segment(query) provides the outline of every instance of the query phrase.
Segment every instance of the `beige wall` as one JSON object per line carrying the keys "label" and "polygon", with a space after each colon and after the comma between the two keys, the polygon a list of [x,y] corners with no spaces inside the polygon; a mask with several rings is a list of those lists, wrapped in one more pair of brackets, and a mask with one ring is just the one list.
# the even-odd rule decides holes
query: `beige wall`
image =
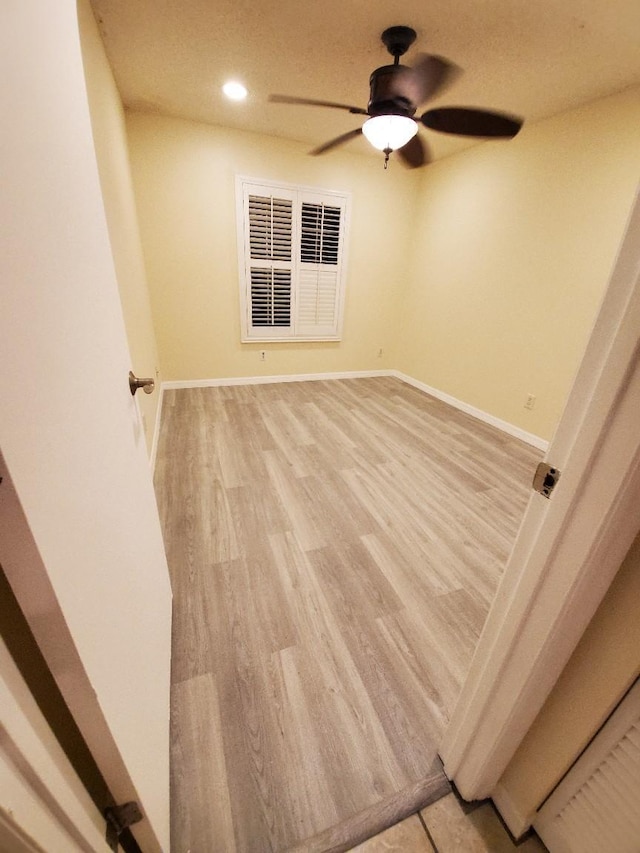
{"label": "beige wall", "polygon": [[[529,126],[510,142],[489,142],[433,164],[423,171],[418,215],[413,237],[415,251],[405,295],[396,367],[411,376],[543,438],[550,438],[581,356],[618,248],[639,177],[640,92],[637,88]],[[522,407],[528,394],[538,397],[531,412]]]}
{"label": "beige wall", "polygon": [[[127,113],[132,166],[155,323],[165,378],[172,380],[373,369],[395,366],[391,353],[397,327],[396,318],[408,269],[415,177],[396,162],[385,172],[382,160],[339,152],[319,158],[309,158],[306,146],[278,139],[147,114]],[[235,174],[347,191],[352,194],[351,235],[348,247],[344,336],[341,343],[288,344],[241,344],[235,201]],[[259,362],[259,349],[267,352],[265,363]]]}
{"label": "beige wall", "polygon": [[[131,358],[131,369],[139,376],[159,377],[160,365],[152,319],[129,163],[123,108],[104,49],[97,25],[88,0],[78,0],[77,7],[84,67],[94,140],[107,222]],[[147,447],[151,451],[159,397],[159,393],[148,395],[139,392],[136,397],[142,416]]]}
{"label": "beige wall", "polygon": [[634,543],[606,595],[558,681],[499,783],[514,808],[523,816],[531,815],[563,775],[615,706],[626,690],[640,673],[640,620],[638,610],[640,599],[640,534]]}
{"label": "beige wall", "polygon": [[[540,437],[550,439],[587,339],[618,248],[638,180],[637,140],[640,129],[640,91],[635,88],[525,128],[514,141],[481,144],[418,172],[405,172],[395,162],[387,173],[379,160],[340,152],[317,158],[308,157],[304,145],[140,112],[126,115],[132,164],[157,337],[167,380],[394,368]],[[234,176],[239,174],[351,191],[352,216],[344,338],[340,344],[240,344]],[[538,398],[532,412],[523,407],[528,393]],[[267,349],[266,362],[258,361],[259,349]]]}

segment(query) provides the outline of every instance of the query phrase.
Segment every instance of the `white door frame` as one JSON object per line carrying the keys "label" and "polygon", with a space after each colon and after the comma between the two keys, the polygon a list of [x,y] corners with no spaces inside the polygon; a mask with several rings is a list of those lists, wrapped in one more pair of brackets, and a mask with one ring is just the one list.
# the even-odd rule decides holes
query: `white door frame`
{"label": "white door frame", "polygon": [[[583,359],[546,458],[562,475],[550,500],[533,492],[503,579],[485,625],[469,672],[440,747],[445,770],[466,800],[490,797],[515,751],[537,715],[593,615],[640,527],[640,200],[637,196],[614,270]],[[533,816],[522,816],[522,832]]]}

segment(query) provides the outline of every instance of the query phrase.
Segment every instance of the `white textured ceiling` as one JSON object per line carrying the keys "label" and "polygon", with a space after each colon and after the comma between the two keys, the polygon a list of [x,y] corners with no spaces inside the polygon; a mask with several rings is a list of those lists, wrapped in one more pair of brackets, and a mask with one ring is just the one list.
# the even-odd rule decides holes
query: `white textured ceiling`
{"label": "white textured ceiling", "polygon": [[[533,121],[640,82],[640,0],[409,0],[394,3],[371,0],[276,0],[268,3],[257,0],[91,0],[119,89],[126,106],[302,141],[311,148],[360,124],[359,117],[337,110],[267,103],[269,93],[327,99],[367,107],[369,75],[374,68],[392,61],[379,39],[386,27],[399,24],[414,27],[419,37],[403,61],[409,64],[418,51],[441,55],[455,62],[464,72],[446,91],[427,106],[462,105],[507,111]],[[421,129],[436,159],[459,149],[467,141]],[[243,81],[251,93],[244,103],[230,103],[221,95],[220,86],[230,77]],[[374,152],[365,140],[347,143],[352,152]]]}

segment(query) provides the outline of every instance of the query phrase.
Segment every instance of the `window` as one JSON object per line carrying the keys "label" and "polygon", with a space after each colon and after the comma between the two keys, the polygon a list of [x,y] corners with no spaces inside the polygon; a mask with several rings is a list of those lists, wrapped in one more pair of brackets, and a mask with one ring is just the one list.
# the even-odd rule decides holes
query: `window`
{"label": "window", "polygon": [[244,178],[237,178],[237,193],[243,341],[261,341],[340,340],[344,287],[344,247],[348,200],[346,195],[290,186],[258,183]]}

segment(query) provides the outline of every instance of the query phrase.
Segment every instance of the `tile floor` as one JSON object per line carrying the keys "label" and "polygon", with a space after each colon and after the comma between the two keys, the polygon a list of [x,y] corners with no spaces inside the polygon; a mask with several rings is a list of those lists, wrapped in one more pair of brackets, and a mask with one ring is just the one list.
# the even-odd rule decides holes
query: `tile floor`
{"label": "tile floor", "polygon": [[545,853],[546,848],[535,835],[527,838],[516,846],[490,803],[483,803],[475,807],[461,804],[456,796],[452,793],[376,836],[352,849],[352,853],[448,853],[539,853]]}

